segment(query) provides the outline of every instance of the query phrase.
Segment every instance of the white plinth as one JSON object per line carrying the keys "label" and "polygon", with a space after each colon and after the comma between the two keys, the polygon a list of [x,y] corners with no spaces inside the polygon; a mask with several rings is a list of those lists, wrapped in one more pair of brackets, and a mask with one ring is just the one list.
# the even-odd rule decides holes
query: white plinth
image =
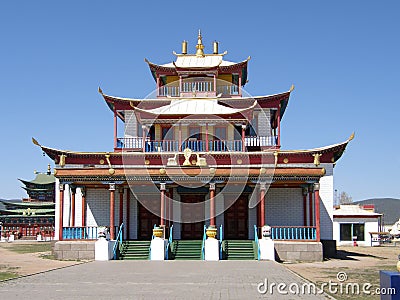
{"label": "white plinth", "polygon": [[205,250],[205,260],[208,261],[219,261],[219,242],[217,239],[213,238],[207,238],[205,241],[204,252]]}
{"label": "white plinth", "polygon": [[165,260],[165,249],[167,241],[161,238],[155,237],[155,238],[151,240],[151,248],[150,259],[153,260],[159,260],[157,261]]}
{"label": "white plinth", "polygon": [[38,234],[36,240],[38,241],[42,241],[42,235],[40,234]]}
{"label": "white plinth", "polygon": [[95,243],[95,260],[101,261],[105,261],[113,259],[113,248],[116,241],[108,241],[104,238],[99,238]]}
{"label": "white plinth", "polygon": [[10,234],[9,237],[8,241],[10,242],[15,240],[14,234]]}
{"label": "white plinth", "polygon": [[260,260],[270,260],[275,261],[275,254],[274,241],[271,239],[260,239],[259,242],[260,256]]}

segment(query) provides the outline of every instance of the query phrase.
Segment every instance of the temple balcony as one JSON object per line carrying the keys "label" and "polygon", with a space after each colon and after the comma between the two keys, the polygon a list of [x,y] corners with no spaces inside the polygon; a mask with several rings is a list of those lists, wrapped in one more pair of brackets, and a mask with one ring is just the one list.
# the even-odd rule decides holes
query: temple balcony
{"label": "temple balcony", "polygon": [[220,94],[222,94],[222,97],[229,98],[229,97],[240,96],[240,90],[238,85],[232,84],[217,85],[215,90],[215,86],[214,82],[202,81],[194,81],[190,82],[186,81],[182,82],[181,86],[177,85],[166,85],[159,88],[157,96],[160,97],[185,97],[189,98],[198,97],[215,97]]}
{"label": "temple balcony", "polygon": [[243,145],[243,140],[204,140],[190,139],[182,141],[181,143],[177,140],[156,140],[144,139],[141,137],[133,137],[117,138],[117,144],[116,151],[127,150],[149,152],[180,152],[187,148],[188,148],[195,152],[230,152],[253,151],[260,151],[269,148],[279,148],[277,136],[249,136],[244,138],[244,148]]}

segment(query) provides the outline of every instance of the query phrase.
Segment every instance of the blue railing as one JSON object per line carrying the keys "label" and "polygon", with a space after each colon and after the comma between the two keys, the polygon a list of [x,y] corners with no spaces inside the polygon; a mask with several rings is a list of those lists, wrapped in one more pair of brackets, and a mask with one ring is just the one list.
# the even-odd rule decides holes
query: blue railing
{"label": "blue railing", "polygon": [[117,248],[120,252],[121,251],[123,243],[123,230],[124,224],[122,223],[119,228],[119,230],[116,238],[116,242],[113,247],[113,259],[116,260],[117,258]]}
{"label": "blue railing", "polygon": [[316,240],[316,227],[312,226],[271,226],[271,238],[274,240]]}
{"label": "blue railing", "polygon": [[165,259],[168,260],[169,258],[169,249],[171,244],[172,246],[173,238],[173,225],[171,225],[170,229],[169,236],[165,251]]}
{"label": "blue railing", "polygon": [[223,258],[222,244],[223,238],[223,226],[221,223],[220,227],[219,240],[219,248],[220,246],[219,251],[220,249],[219,255],[219,259],[222,260]]}
{"label": "blue railing", "polygon": [[254,225],[254,241],[257,248],[257,260],[260,260],[260,250],[259,243],[258,232],[257,227],[258,226]]}
{"label": "blue railing", "polygon": [[93,226],[91,227],[63,227],[62,232],[63,241],[64,240],[78,240],[93,239],[97,239],[98,237],[98,227]]}
{"label": "blue railing", "polygon": [[204,260],[205,260],[205,248],[206,232],[206,225],[204,225],[203,234],[202,246],[201,253],[201,259]]}

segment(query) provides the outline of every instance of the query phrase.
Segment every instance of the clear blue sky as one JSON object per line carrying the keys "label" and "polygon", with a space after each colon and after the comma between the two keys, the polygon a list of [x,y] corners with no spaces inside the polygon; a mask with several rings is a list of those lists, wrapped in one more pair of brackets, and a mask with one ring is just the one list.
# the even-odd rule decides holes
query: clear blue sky
{"label": "clear blue sky", "polygon": [[282,123],[282,143],[284,149],[312,148],[344,141],[355,130],[356,136],[335,168],[335,188],[348,193],[356,200],[374,197],[400,197],[399,181],[400,159],[399,119],[400,101],[398,92],[400,77],[399,1],[287,1],[213,1],[146,1],[142,4],[131,1],[2,1],[0,5],[0,47],[1,147],[0,198],[19,198],[26,195],[17,178],[32,179],[34,169],[45,171],[50,159],[31,143],[32,135],[45,145],[56,148],[86,151],[113,151],[113,116],[96,90],[100,85],[107,94],[128,97],[143,97],[155,87],[144,57],[159,64],[173,61],[172,50],[180,51],[180,42],[185,39],[189,41],[189,49],[194,52],[197,30],[201,28],[206,51],[211,52],[212,40],[220,40],[220,51],[229,50],[226,60],[237,61],[250,57],[248,92],[253,95],[273,94],[289,90],[291,83],[296,85]]}

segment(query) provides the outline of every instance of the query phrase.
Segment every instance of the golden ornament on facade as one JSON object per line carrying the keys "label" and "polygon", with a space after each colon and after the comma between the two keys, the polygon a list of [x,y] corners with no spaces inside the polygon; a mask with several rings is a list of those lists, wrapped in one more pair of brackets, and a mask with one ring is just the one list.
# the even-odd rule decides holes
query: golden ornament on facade
{"label": "golden ornament on facade", "polygon": [[102,159],[100,159],[99,163],[102,165],[106,162]]}
{"label": "golden ornament on facade", "polygon": [[320,164],[320,158],[322,155],[323,154],[315,153],[317,154],[313,154],[314,158],[314,164],[315,166],[319,166]]}
{"label": "golden ornament on facade", "polygon": [[154,237],[161,238],[163,235],[163,229],[159,227],[155,227],[154,229],[153,227],[153,233]]}
{"label": "golden ornament on facade", "polygon": [[166,170],[163,168],[162,167],[159,171],[160,174],[162,175],[166,174]]}
{"label": "golden ornament on facade", "polygon": [[260,174],[266,174],[266,168],[260,168]]}
{"label": "golden ornament on facade", "polygon": [[150,163],[150,161],[148,160],[146,160],[144,161],[145,165],[149,165]]}
{"label": "golden ornament on facade", "polygon": [[214,226],[209,226],[206,230],[206,236],[209,238],[215,238],[217,234],[217,228]]}
{"label": "golden ornament on facade", "polygon": [[110,170],[108,170],[110,175],[114,175],[115,173],[115,169],[111,168],[108,169]]}
{"label": "golden ornament on facade", "polygon": [[283,159],[283,161],[286,165],[289,161],[289,160],[287,157]]}
{"label": "golden ornament on facade", "polygon": [[57,173],[57,170],[55,168],[54,170],[54,175],[58,174]]}
{"label": "golden ornament on facade", "polygon": [[237,162],[237,164],[241,165],[243,162],[241,159],[238,159]]}
{"label": "golden ornament on facade", "polygon": [[215,168],[210,168],[209,170],[210,174],[215,174],[216,170]]}

